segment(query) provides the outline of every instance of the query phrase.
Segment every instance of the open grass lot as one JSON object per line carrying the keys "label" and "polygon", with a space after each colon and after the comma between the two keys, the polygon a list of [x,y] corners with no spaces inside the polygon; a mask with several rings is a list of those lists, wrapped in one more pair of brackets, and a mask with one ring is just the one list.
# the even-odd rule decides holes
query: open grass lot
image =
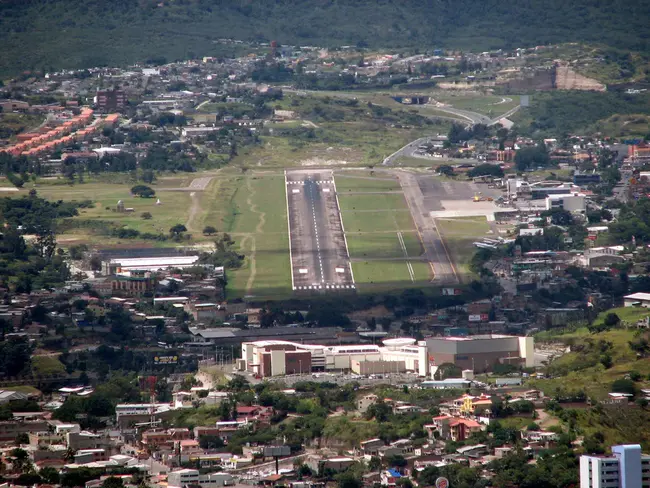
{"label": "open grass lot", "polygon": [[368,233],[385,232],[410,231],[414,230],[414,225],[409,210],[400,210],[396,211],[342,211],[343,222],[346,233]]}
{"label": "open grass lot", "polygon": [[[401,246],[397,233],[386,233],[360,234],[348,233],[346,236],[349,251],[351,259],[360,258],[382,258],[387,259],[404,257],[404,252]],[[403,232],[402,237],[409,257],[419,257],[422,253],[422,247],[419,238],[415,232]]]}
{"label": "open grass lot", "polygon": [[[276,124],[265,128],[261,135],[261,146],[241,151],[237,164],[267,168],[324,165],[331,166],[352,164],[377,165],[387,156],[408,143],[420,137],[437,134],[447,134],[451,122],[444,120],[429,120],[410,107],[397,103],[388,96],[374,93],[314,92],[308,96],[288,95],[275,103],[276,107],[294,111],[300,123]],[[377,97],[384,101],[380,104],[375,103]]]}
{"label": "open grass lot", "polygon": [[[639,358],[634,350],[629,347],[629,343],[643,338],[648,339],[648,331],[625,327],[625,322],[635,323],[637,319],[648,316],[650,311],[628,307],[609,310],[601,313],[593,323],[597,326],[602,325],[608,314],[615,313],[623,322],[615,328],[594,334],[585,326],[576,325],[561,329],[553,329],[536,334],[535,340],[540,341],[570,344],[572,351],[552,361],[548,367],[548,373],[554,376],[550,379],[535,379],[528,382],[527,386],[539,389],[552,396],[570,395],[579,392],[584,392],[588,398],[603,401],[612,389],[612,383],[616,380],[628,377],[632,371],[640,373],[640,380],[633,383],[635,391],[650,387],[650,361],[646,358]],[[650,448],[650,411],[639,407],[617,408],[588,408],[585,404],[585,408],[576,408],[571,418],[582,434],[591,436],[598,432],[603,435],[605,444],[632,443],[639,443],[646,448]],[[603,362],[603,356],[611,357],[611,367],[607,367]]]}
{"label": "open grass lot", "polygon": [[463,93],[459,94],[449,91],[437,91],[431,94],[438,101],[450,105],[455,108],[472,111],[491,116],[497,116],[502,114],[515,107],[520,103],[519,96],[513,95],[502,96],[498,95],[490,95],[478,93],[473,93],[469,94]]}
{"label": "open grass lot", "polygon": [[378,210],[409,210],[403,194],[399,194],[372,194],[368,195],[358,194],[351,194],[349,195],[343,194],[339,196],[339,200],[341,211],[355,211]]}
{"label": "open grass lot", "polygon": [[381,285],[387,288],[393,288],[406,287],[417,284],[422,284],[428,282],[431,278],[431,269],[428,263],[416,261],[410,261],[414,274],[414,281],[411,280],[410,274],[407,265],[407,261],[374,260],[376,261],[358,261],[352,263],[355,279],[355,283],[363,289],[363,285]]}
{"label": "open grass lot", "polygon": [[[79,201],[91,200],[96,203],[93,208],[79,209],[79,215],[74,221],[106,221],[143,232],[156,233],[167,233],[172,226],[179,223],[186,224],[188,219],[192,202],[191,192],[171,191],[164,191],[165,188],[175,188],[187,185],[186,179],[175,179],[163,180],[150,186],[156,191],[156,198],[143,198],[135,197],[130,194],[131,183],[112,184],[104,182],[91,181],[87,183],[65,184],[56,180],[39,180],[36,187],[38,195],[49,200]],[[20,197],[26,195],[31,186],[27,184],[25,189],[19,192],[4,192],[1,196]],[[134,208],[133,212],[119,213],[114,210],[118,200],[122,200],[126,208]],[[82,229],[72,229],[67,233],[81,236],[87,236],[90,230]],[[150,212],[152,219],[145,220],[141,216],[143,212]],[[158,197],[161,201],[162,205],[156,205]]]}
{"label": "open grass lot", "polygon": [[337,174],[335,177],[336,187],[340,197],[346,192],[370,192],[393,191],[399,191],[401,188],[399,183],[396,179],[383,176],[381,177],[371,177],[369,171],[367,177],[365,172],[360,172],[360,175],[352,175],[347,172],[342,175]]}
{"label": "open grass lot", "polygon": [[291,285],[284,176],[277,174],[252,174],[235,178],[229,182],[229,191],[223,202],[229,213],[225,217],[225,231],[229,232],[240,245],[240,249],[246,256],[244,267],[229,273],[228,298],[234,298],[249,295],[267,298],[285,298],[291,294]]}
{"label": "open grass lot", "polygon": [[624,115],[616,114],[606,119],[598,121],[593,128],[599,132],[616,137],[637,137],[642,138],[650,132],[650,116],[643,114],[632,114]]}
{"label": "open grass lot", "polygon": [[472,275],[469,269],[469,263],[476,250],[472,243],[478,238],[487,236],[489,225],[485,217],[472,217],[470,218],[436,219],[436,224],[440,233],[443,237],[446,247],[455,264],[457,273],[466,276]]}
{"label": "open grass lot", "polygon": [[[581,350],[562,355],[551,363],[550,368],[557,377],[552,379],[534,380],[534,384],[549,390],[559,388],[568,391],[584,390],[589,396],[599,399],[606,398],[611,382],[626,375],[631,371],[638,371],[645,380],[639,383],[638,388],[650,388],[648,377],[650,370],[650,361],[646,359],[638,359],[636,353],[629,346],[629,342],[635,340],[638,334],[648,334],[633,328],[625,328],[625,324],[635,324],[637,320],[647,317],[650,313],[646,308],[621,307],[603,312],[594,320],[594,325],[602,324],[608,314],[615,313],[621,320],[621,326],[598,333],[591,333],[586,326],[540,332],[534,337],[537,342],[560,342],[565,344],[586,345],[586,348],[575,348]],[[612,366],[608,369],[600,362],[603,352],[599,347],[594,348],[593,344],[612,344],[607,353],[612,357]]]}

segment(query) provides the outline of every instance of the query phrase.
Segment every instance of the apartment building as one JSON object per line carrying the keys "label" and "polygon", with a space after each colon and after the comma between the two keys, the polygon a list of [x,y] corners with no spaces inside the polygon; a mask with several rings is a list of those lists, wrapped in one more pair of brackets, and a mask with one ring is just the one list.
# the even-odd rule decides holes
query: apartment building
{"label": "apartment building", "polygon": [[650,488],[650,455],[641,454],[641,445],[636,444],[632,445],[620,445],[612,446],[612,456],[593,456],[583,455],[580,459],[580,488]]}

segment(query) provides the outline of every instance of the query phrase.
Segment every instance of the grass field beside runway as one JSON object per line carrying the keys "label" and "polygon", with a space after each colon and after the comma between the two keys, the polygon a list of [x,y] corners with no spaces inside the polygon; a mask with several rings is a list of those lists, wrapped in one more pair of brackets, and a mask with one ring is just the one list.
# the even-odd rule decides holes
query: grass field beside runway
{"label": "grass field beside runway", "polygon": [[[362,234],[348,233],[346,236],[351,259],[380,259],[400,258],[404,257],[404,252],[397,233],[386,233]],[[403,232],[402,236],[408,257],[418,258],[422,253],[422,246],[416,232]]]}
{"label": "grass field beside runway", "polygon": [[[423,248],[408,206],[398,180],[389,180],[384,177],[373,177],[367,172],[356,177],[347,175],[335,176],[344,227],[356,285],[360,293],[380,293],[396,291],[406,288],[422,286],[428,284],[433,277],[429,263],[420,260]],[[399,193],[379,193],[383,191],[399,191]]]}
{"label": "grass field beside runway", "polygon": [[340,197],[347,192],[371,192],[394,191],[398,191],[401,189],[398,180],[393,178],[388,178],[384,176],[380,177],[362,176],[356,176],[338,175],[335,176],[336,186]]}
{"label": "grass field beside runway", "polygon": [[[411,231],[415,229],[409,209],[394,211],[343,211],[342,213],[344,226],[346,233],[369,233],[384,232]],[[373,238],[369,235],[369,239]]]}
{"label": "grass field beside runway", "polygon": [[287,228],[286,198],[284,176],[280,173],[272,174],[254,174],[233,178],[214,188],[212,193],[207,196],[211,199],[205,221],[230,234],[238,245],[241,253],[245,255],[244,265],[240,269],[228,271],[228,299],[252,295],[258,298],[288,298],[291,294],[291,281],[289,257],[289,239]]}
{"label": "grass field beside runway", "polygon": [[351,211],[382,210],[409,210],[403,194],[399,193],[372,194],[368,195],[360,194],[343,194],[339,196],[340,209],[342,212]]}
{"label": "grass field beside runway", "polygon": [[[426,283],[432,278],[430,266],[426,263],[419,261],[407,261],[376,260],[374,261],[358,261],[352,263],[356,285],[370,285],[407,286]],[[414,275],[412,280],[407,263],[410,263]]]}
{"label": "grass field beside runway", "polygon": [[473,274],[469,269],[469,263],[476,250],[472,243],[483,237],[495,237],[488,233],[490,227],[485,217],[470,217],[468,218],[442,218],[436,219],[436,224],[444,239],[445,244],[448,251],[455,264],[457,273],[461,275],[469,276]]}

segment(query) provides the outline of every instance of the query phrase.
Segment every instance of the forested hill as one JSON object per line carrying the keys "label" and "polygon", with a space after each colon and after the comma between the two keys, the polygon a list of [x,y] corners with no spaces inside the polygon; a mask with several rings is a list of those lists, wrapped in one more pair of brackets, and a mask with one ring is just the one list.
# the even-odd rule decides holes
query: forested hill
{"label": "forested hill", "polygon": [[244,40],[270,41],[303,45],[354,45],[374,47],[451,47],[469,50],[537,45],[570,41],[597,42],[620,48],[641,51],[650,51],[650,2],[645,0],[247,0],[0,0],[0,74],[10,74],[24,70],[129,63],[159,57],[169,60],[213,54],[217,51],[214,40],[227,37]]}

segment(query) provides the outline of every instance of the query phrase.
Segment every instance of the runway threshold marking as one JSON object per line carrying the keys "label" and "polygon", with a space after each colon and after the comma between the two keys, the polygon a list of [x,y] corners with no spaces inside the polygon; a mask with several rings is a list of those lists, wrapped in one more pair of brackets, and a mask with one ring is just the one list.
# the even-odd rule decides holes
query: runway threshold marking
{"label": "runway threshold marking", "polygon": [[337,188],[336,186],[334,173],[332,173],[331,184],[332,182],[336,202],[338,215],[341,226],[346,252],[347,260],[348,260],[351,279],[352,283],[351,288],[354,289],[355,287],[355,282],[351,259],[350,260],[350,256],[347,239],[343,221]]}
{"label": "runway threshold marking", "polygon": [[[416,220],[414,217],[413,209],[409,200],[407,192],[402,188],[403,193],[409,209],[415,229],[423,249],[426,255],[427,249],[425,243]],[[435,269],[433,264],[429,259],[428,263],[430,267],[432,280],[431,278],[430,282],[433,283],[436,276]],[[400,187],[402,187],[402,179],[398,174],[397,178],[400,184]]]}
{"label": "runway threshold marking", "polygon": [[[318,259],[319,263],[321,283],[325,283],[324,277],[322,261],[322,257],[320,247],[319,237],[315,209],[315,205],[312,197],[312,209],[313,223],[315,235]],[[310,193],[313,192],[313,186],[309,186]]]}
{"label": "runway threshold marking", "polygon": [[[405,257],[408,258],[408,253],[403,238],[403,234],[400,232],[398,232],[397,235],[399,243]],[[411,281],[415,283],[415,277],[413,269],[410,261],[407,260],[406,263],[407,269],[409,273]]]}

